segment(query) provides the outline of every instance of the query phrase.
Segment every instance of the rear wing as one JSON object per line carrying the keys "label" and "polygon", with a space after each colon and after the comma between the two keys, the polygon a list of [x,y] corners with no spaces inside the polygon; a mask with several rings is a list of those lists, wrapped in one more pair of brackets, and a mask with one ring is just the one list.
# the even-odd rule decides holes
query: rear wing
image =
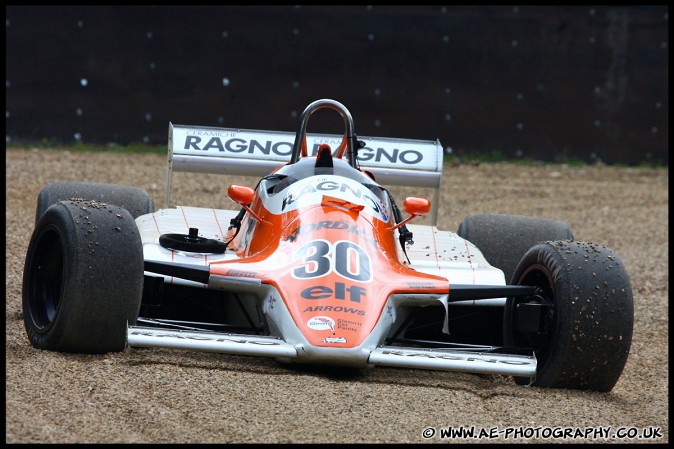
{"label": "rear wing", "polygon": [[[262,177],[290,161],[295,136],[294,132],[269,131],[175,125],[170,122],[168,140],[168,165],[166,195],[166,209],[170,204],[172,172],[189,172],[254,176]],[[379,184],[433,188],[431,223],[436,224],[440,185],[443,166],[443,152],[439,140],[434,141],[358,136],[366,145],[358,150],[357,160],[361,168],[371,172]],[[326,143],[335,151],[344,137],[340,135],[318,134],[307,133],[307,151],[310,156],[315,156],[320,145]]]}

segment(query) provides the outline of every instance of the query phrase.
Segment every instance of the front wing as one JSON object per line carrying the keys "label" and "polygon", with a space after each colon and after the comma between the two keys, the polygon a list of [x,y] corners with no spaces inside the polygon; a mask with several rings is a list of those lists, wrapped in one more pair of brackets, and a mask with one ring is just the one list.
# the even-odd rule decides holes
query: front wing
{"label": "front wing", "polygon": [[[371,352],[367,360],[368,365],[377,365],[402,368],[412,368],[529,377],[535,377],[537,363],[534,356],[529,356],[488,352],[477,352],[455,349],[435,349],[389,346],[380,346]],[[288,343],[277,337],[209,332],[181,331],[135,326],[130,326],[128,330],[128,343],[130,347],[164,348],[211,352],[239,355],[279,358],[285,360],[297,360],[302,349]]]}

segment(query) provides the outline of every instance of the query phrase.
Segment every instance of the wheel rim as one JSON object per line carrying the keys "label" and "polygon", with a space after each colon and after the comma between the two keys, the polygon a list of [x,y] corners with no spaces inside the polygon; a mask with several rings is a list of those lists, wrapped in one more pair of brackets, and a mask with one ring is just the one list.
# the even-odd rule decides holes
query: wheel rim
{"label": "wheel rim", "polygon": [[48,329],[55,318],[59,308],[62,292],[64,268],[64,254],[62,241],[59,234],[55,228],[47,228],[41,235],[31,260],[29,286],[29,309],[32,320],[39,332],[43,332]]}
{"label": "wheel rim", "polygon": [[[533,349],[538,360],[544,360],[547,356],[548,351],[552,344],[555,335],[556,319],[556,305],[554,301],[555,293],[554,283],[548,271],[542,265],[533,265],[520,275],[518,280],[517,285],[530,285],[539,287],[541,291],[539,298],[540,303],[544,306],[542,312],[541,324],[537,333],[518,333],[513,330],[513,341],[517,347],[528,347]],[[516,302],[512,305],[513,309],[517,306],[518,302]]]}

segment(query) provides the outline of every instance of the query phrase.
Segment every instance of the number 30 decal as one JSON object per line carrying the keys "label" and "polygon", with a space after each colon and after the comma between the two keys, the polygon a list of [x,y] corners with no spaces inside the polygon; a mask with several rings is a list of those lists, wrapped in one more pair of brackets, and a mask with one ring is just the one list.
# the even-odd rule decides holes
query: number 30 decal
{"label": "number 30 decal", "polygon": [[364,282],[371,281],[372,274],[370,258],[366,252],[358,245],[350,241],[343,240],[332,243],[326,240],[314,240],[304,245],[296,254],[302,258],[302,263],[292,270],[293,277],[301,279],[308,279],[322,277],[334,271],[339,275],[350,280]]}

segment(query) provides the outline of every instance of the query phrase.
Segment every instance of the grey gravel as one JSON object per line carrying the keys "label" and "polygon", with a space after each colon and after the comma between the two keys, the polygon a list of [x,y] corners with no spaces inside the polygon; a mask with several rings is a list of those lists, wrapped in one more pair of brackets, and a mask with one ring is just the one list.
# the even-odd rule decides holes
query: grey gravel
{"label": "grey gravel", "polygon": [[[25,336],[21,307],[21,290],[24,259],[33,226],[37,194],[51,181],[80,181],[125,184],[146,189],[158,208],[164,207],[166,156],[14,149],[6,150],[6,443],[308,443],[587,442],[668,443],[668,169],[591,166],[521,166],[503,163],[445,166],[438,227],[455,231],[466,214],[489,212],[539,216],[567,222],[577,240],[601,243],[613,249],[624,262],[631,278],[635,304],[635,328],[631,353],[621,379],[611,393],[602,393],[520,387],[507,377],[377,367],[356,374],[284,366],[270,359],[163,350],[137,350],[94,356],[34,350]],[[175,173],[173,201],[186,205],[235,208],[225,193],[232,182],[255,186],[255,178]],[[593,429],[608,425],[612,436],[621,428],[659,429],[661,439],[596,438],[559,440],[541,438],[544,428]],[[440,439],[439,430],[450,426],[502,431],[496,439]],[[391,188],[401,204],[404,195],[431,195],[423,190]],[[530,433],[534,438],[506,438],[507,427]],[[422,430],[435,427],[435,437],[423,439]]]}

